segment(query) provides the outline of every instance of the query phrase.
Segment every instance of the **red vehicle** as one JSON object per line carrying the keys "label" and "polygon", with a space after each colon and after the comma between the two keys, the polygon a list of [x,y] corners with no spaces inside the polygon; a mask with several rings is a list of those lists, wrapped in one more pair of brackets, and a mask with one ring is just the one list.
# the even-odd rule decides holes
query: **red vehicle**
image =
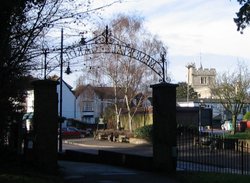
{"label": "red vehicle", "polygon": [[66,139],[71,138],[81,138],[85,136],[76,128],[72,127],[68,127],[66,128],[62,128],[62,138]]}

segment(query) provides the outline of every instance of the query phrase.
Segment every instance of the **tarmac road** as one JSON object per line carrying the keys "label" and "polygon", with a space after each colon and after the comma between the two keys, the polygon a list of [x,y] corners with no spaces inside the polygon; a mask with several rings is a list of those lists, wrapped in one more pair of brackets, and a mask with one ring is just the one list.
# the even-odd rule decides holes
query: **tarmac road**
{"label": "tarmac road", "polygon": [[177,183],[175,180],[164,175],[154,173],[150,172],[145,172],[136,170],[113,166],[100,164],[90,163],[85,163],[66,161],[59,161],[60,170],[64,178],[65,183]]}
{"label": "tarmac road", "polygon": [[[58,161],[58,163],[61,168],[60,170],[65,180],[65,183],[128,183],[176,183],[176,181],[168,176],[152,172],[144,171],[109,165],[93,163],[80,162],[64,161]],[[118,152],[123,152],[135,154],[142,154],[145,156],[152,156],[152,145],[145,144],[143,145],[138,145],[126,143],[117,143],[113,142],[105,141],[94,140],[93,138],[85,138],[83,139],[79,139],[64,141],[63,146],[63,150],[69,149],[87,153],[96,154],[98,153],[98,150],[104,150]]]}

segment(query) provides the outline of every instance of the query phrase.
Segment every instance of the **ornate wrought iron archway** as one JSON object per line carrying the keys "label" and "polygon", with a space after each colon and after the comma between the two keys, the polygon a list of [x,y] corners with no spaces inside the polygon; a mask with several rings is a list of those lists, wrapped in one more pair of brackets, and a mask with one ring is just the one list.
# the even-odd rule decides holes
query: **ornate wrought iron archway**
{"label": "ornate wrought iron archway", "polygon": [[166,82],[165,66],[166,62],[166,52],[165,48],[162,48],[162,52],[160,54],[160,59],[157,60],[146,53],[134,48],[133,48],[128,44],[124,42],[113,36],[112,35],[109,30],[107,25],[106,29],[99,35],[89,40],[86,40],[86,38],[82,38],[78,45],[71,46],[64,48],[64,56],[65,54],[64,61],[67,61],[66,62],[73,58],[85,55],[97,54],[104,53],[118,54],[120,55],[129,57],[139,61],[147,66],[157,74],[162,82]]}

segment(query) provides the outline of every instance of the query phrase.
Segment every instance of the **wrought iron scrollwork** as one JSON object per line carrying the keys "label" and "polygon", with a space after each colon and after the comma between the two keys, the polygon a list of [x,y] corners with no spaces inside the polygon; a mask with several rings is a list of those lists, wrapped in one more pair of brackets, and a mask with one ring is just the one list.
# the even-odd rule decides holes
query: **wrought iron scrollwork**
{"label": "wrought iron scrollwork", "polygon": [[89,40],[87,40],[83,37],[79,43],[79,45],[77,45],[66,48],[67,51],[65,51],[66,55],[66,57],[68,60],[75,57],[92,54],[107,53],[117,54],[129,57],[139,61],[144,64],[146,65],[157,74],[162,82],[166,82],[165,75],[166,52],[166,48],[162,48],[162,50],[160,54],[160,60],[152,57],[146,53],[132,47],[128,44],[120,40],[112,35],[110,29],[109,31],[108,26],[106,26],[106,29],[99,35]]}

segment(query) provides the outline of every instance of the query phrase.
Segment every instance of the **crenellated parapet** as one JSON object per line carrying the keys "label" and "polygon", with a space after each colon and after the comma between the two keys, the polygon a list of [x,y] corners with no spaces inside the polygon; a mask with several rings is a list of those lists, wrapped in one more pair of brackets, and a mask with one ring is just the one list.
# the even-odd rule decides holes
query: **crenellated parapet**
{"label": "crenellated parapet", "polygon": [[206,68],[202,69],[204,68],[198,68],[200,69],[193,68],[193,72],[192,73],[193,75],[197,75],[198,77],[198,75],[207,76],[216,76],[216,72],[215,68],[211,68],[211,69]]}

